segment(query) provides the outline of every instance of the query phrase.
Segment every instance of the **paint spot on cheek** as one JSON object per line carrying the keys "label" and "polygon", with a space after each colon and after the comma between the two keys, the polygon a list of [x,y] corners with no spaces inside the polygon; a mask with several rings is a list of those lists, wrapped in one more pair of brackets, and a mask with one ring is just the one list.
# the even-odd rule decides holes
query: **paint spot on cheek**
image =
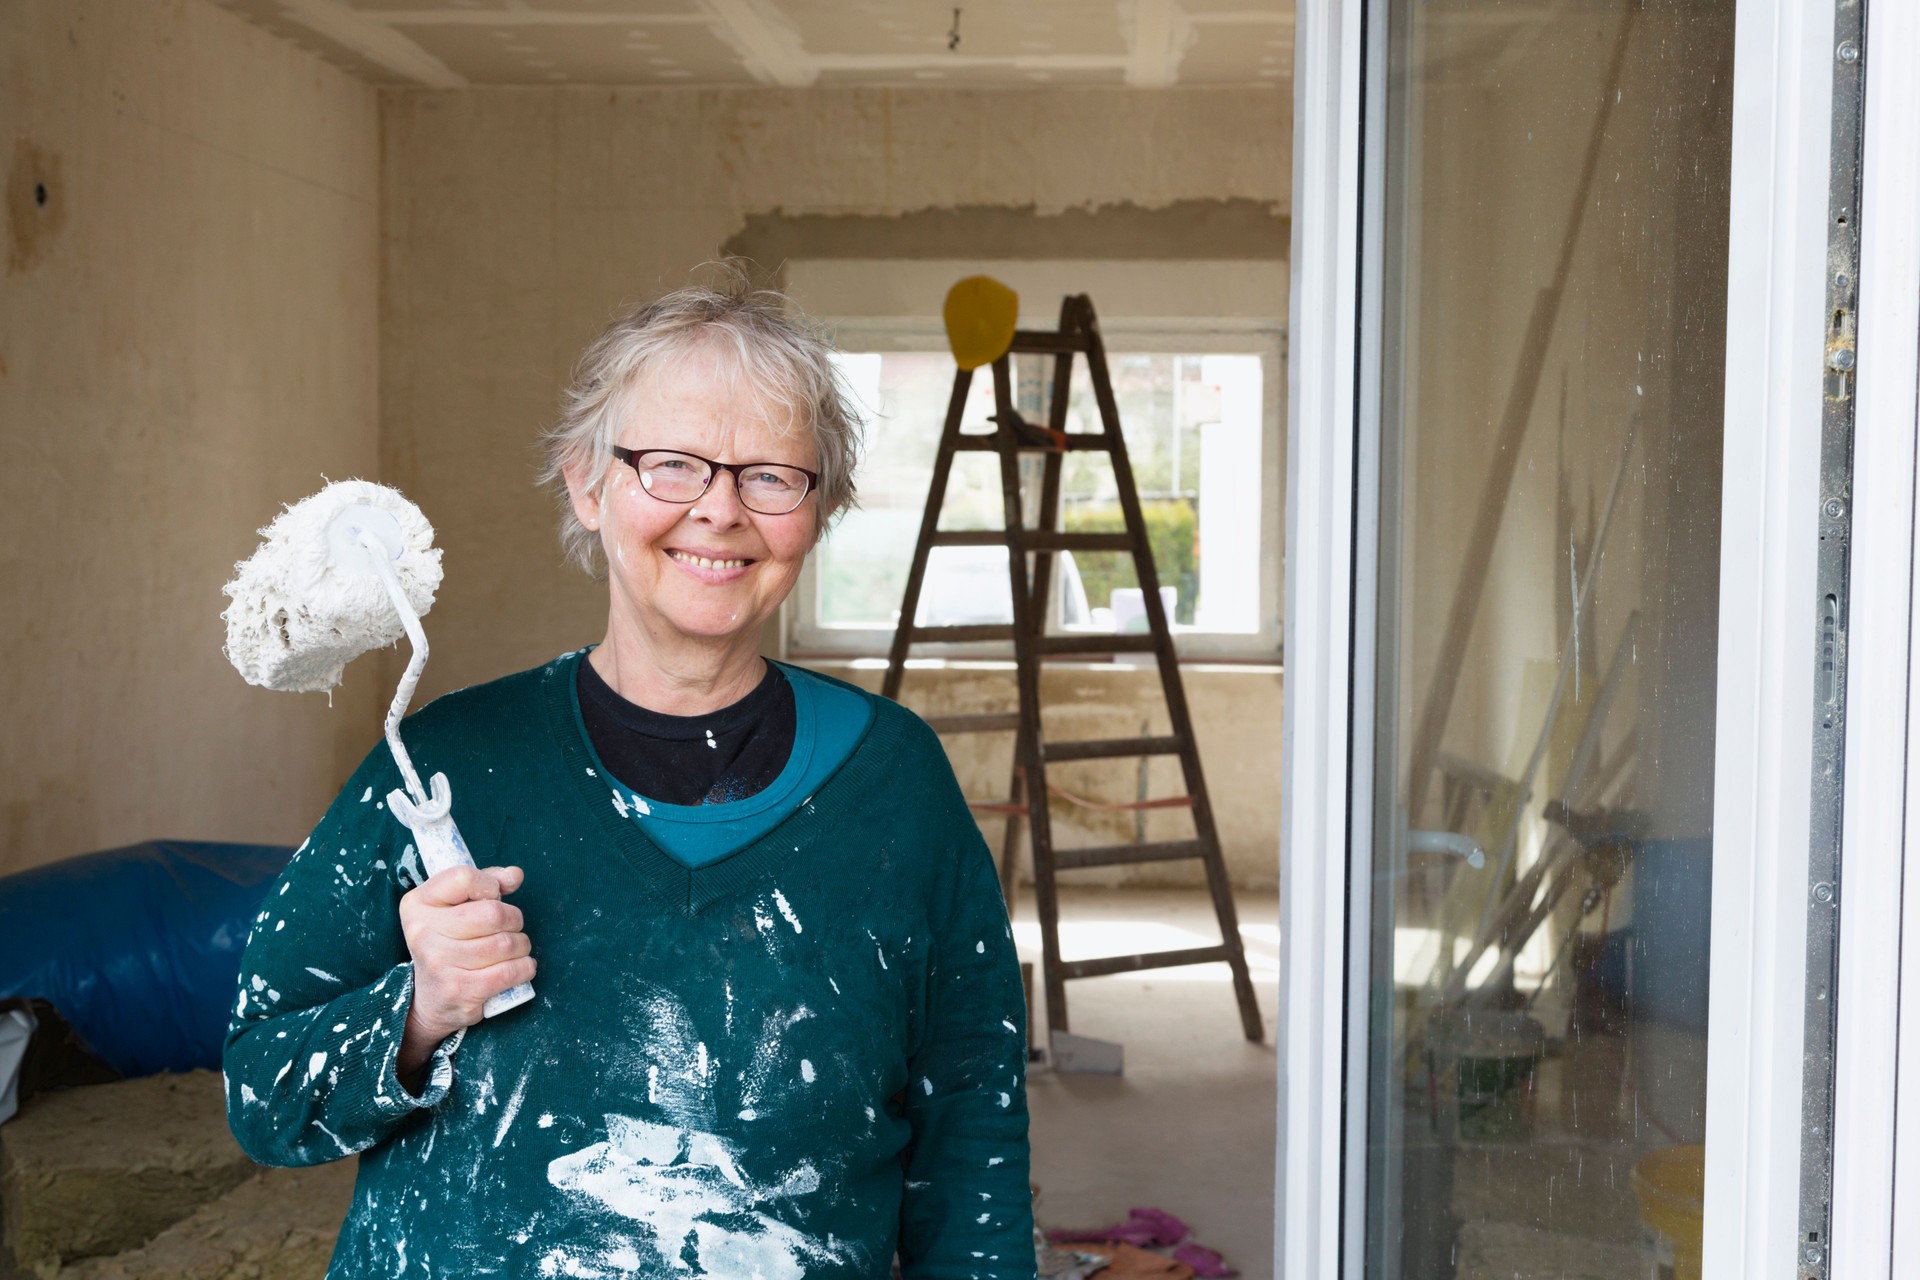
{"label": "paint spot on cheek", "polygon": [[803,1081],[808,1084],[813,1083],[816,1077],[815,1069],[810,1060],[802,1059],[800,1065],[800,1074]]}
{"label": "paint spot on cheek", "polygon": [[555,1116],[551,1113],[544,1113],[537,1119],[537,1126],[542,1129],[551,1128],[555,1122]]}

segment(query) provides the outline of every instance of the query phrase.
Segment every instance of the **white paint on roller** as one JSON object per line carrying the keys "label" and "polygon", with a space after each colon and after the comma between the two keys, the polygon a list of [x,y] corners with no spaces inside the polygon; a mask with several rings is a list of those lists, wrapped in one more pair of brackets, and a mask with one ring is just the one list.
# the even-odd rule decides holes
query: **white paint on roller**
{"label": "white paint on roller", "polygon": [[236,566],[236,577],[223,588],[231,603],[222,615],[227,624],[226,656],[249,683],[280,691],[326,691],[339,683],[345,664],[368,650],[393,644],[406,632],[379,576],[338,564],[330,530],[335,517],[357,505],[391,514],[399,531],[400,555],[393,563],[407,601],[419,615],[430,610],[442,579],[441,552],[433,546],[433,528],[416,506],[394,489],[361,480],[336,482],[287,509],[261,532],[263,541],[252,557]]}

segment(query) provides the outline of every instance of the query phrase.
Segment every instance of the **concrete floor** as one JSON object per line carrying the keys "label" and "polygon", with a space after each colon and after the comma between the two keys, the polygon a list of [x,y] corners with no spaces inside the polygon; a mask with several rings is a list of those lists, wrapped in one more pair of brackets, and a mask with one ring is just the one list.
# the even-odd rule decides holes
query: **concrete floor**
{"label": "concrete floor", "polygon": [[[1274,1021],[1278,1006],[1278,903],[1275,894],[1239,894],[1241,929],[1267,1028],[1266,1043],[1250,1045],[1243,1037],[1226,966],[1219,964],[1090,979],[1067,984],[1072,1030],[1124,1045],[1123,1076],[1064,1075],[1038,1069],[1029,1081],[1034,1180],[1041,1190],[1037,1208],[1042,1227],[1097,1227],[1124,1219],[1133,1206],[1157,1206],[1187,1221],[1199,1242],[1219,1251],[1249,1280],[1272,1280],[1273,1265],[1276,1067]],[[1062,893],[1062,951],[1068,959],[1206,944],[1220,938],[1204,891],[1093,890]],[[1038,962],[1040,943],[1028,890],[1014,913],[1022,958]]]}

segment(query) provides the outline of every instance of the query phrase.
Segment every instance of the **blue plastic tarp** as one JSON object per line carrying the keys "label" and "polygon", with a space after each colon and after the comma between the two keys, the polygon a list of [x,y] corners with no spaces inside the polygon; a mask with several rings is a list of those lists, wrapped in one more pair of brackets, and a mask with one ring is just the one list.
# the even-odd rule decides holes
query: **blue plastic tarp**
{"label": "blue plastic tarp", "polygon": [[61,861],[0,879],[0,995],[48,999],[100,1057],[126,1077],[221,1066],[221,1049],[234,1001],[241,954],[263,897],[292,855],[289,847],[182,841],[152,841]]}

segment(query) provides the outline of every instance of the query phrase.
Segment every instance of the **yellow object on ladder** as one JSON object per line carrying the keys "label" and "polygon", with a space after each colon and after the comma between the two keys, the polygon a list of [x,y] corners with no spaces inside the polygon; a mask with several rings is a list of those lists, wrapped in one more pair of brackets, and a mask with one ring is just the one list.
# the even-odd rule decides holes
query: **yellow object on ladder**
{"label": "yellow object on ladder", "polygon": [[943,317],[950,347],[959,368],[970,371],[991,363],[1007,354],[1013,343],[1018,321],[1018,294],[1006,285],[986,275],[976,275],[959,280],[948,292],[943,309]]}

